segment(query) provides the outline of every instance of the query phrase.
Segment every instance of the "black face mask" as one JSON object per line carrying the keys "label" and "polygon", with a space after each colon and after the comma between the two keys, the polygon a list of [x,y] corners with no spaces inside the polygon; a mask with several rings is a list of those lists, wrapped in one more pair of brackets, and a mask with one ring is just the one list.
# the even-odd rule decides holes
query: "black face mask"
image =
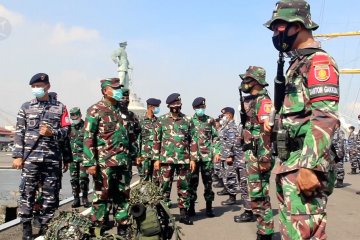
{"label": "black face mask", "polygon": [[291,36],[287,36],[288,33],[290,28],[291,28],[292,24],[288,24],[284,31],[278,32],[280,33],[276,36],[273,36],[272,39],[274,47],[280,52],[287,52],[291,50],[294,43],[297,37],[299,32],[298,32]]}
{"label": "black face mask", "polygon": [[181,109],[181,106],[173,106],[175,107],[170,107],[170,112],[175,113],[179,113]]}
{"label": "black face mask", "polygon": [[249,94],[255,85],[248,83],[241,83],[241,91],[244,93]]}

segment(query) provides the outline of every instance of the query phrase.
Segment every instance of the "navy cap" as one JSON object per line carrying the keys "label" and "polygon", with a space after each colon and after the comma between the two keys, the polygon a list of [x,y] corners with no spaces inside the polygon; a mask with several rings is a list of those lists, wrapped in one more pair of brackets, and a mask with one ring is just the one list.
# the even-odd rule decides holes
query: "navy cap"
{"label": "navy cap", "polygon": [[146,101],[148,105],[155,106],[159,106],[161,104],[161,100],[154,98],[148,98],[150,99],[146,99],[148,100]]}
{"label": "navy cap", "polygon": [[221,112],[221,113],[225,114],[226,113],[231,113],[233,116],[235,112],[234,108],[228,107],[226,107],[222,109]]}
{"label": "navy cap", "polygon": [[38,82],[49,83],[49,78],[47,74],[43,73],[38,73],[34,75],[31,79],[29,83],[29,85],[31,85]]}
{"label": "navy cap", "polygon": [[200,107],[198,106],[205,105],[205,98],[201,97],[196,97],[198,98],[195,98],[192,104],[193,108]]}
{"label": "navy cap", "polygon": [[180,94],[176,93],[173,93],[169,95],[166,100],[166,104],[170,104],[177,101],[181,101]]}

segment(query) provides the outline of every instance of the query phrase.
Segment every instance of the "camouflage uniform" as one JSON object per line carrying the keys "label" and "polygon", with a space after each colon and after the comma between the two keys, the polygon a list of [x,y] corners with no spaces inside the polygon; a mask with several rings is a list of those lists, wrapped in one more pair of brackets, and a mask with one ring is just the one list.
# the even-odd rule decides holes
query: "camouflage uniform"
{"label": "camouflage uniform", "polygon": [[[326,225],[326,208],[328,196],[332,193],[335,179],[334,172],[334,161],[330,154],[331,139],[334,133],[338,118],[339,84],[338,69],[334,60],[326,53],[320,50],[320,43],[311,41],[303,51],[312,51],[319,48],[317,52],[304,53],[294,52],[291,62],[285,77],[285,97],[279,113],[283,128],[289,133],[289,147],[290,154],[288,158],[282,159],[275,172],[276,176],[277,194],[280,205],[279,211],[280,227],[280,233],[283,239],[326,239],[325,229]],[[278,2],[272,18],[264,25],[272,31],[272,24],[276,19],[281,19],[287,22],[301,22],[309,31],[317,29],[318,25],[311,21],[310,8],[309,4],[301,0],[285,0]],[[297,179],[300,170],[311,169],[316,175],[321,185],[309,198],[302,192],[298,194]],[[279,27],[276,31],[283,31]]]}
{"label": "camouflage uniform", "polygon": [[214,147],[218,140],[218,136],[217,131],[215,128],[215,120],[212,118],[206,115],[199,116],[195,114],[191,120],[191,138],[197,143],[198,147],[197,157],[198,157],[197,163],[195,171],[191,175],[190,186],[190,190],[191,202],[194,203],[197,199],[197,190],[199,182],[199,174],[201,170],[202,181],[204,185],[204,198],[208,205],[211,205],[211,202],[214,201],[214,193],[212,189],[213,158],[213,155],[215,151]]}
{"label": "camouflage uniform", "polygon": [[[257,233],[260,235],[272,235],[274,232],[274,225],[273,214],[270,201],[269,190],[269,182],[272,166],[275,164],[271,157],[271,151],[270,132],[264,131],[264,121],[269,118],[269,114],[272,108],[272,103],[265,88],[264,88],[255,95],[250,94],[244,98],[244,104],[246,115],[246,123],[243,130],[243,134],[244,144],[243,149],[245,152],[245,160],[248,177],[248,184],[252,210],[257,219]],[[240,75],[243,80],[243,84],[247,82],[256,81],[264,87],[268,86],[265,80],[266,73],[262,67],[250,66],[245,73]],[[268,164],[269,168],[262,170],[260,168],[261,164]]]}
{"label": "camouflage uniform", "polygon": [[159,180],[158,171],[155,171],[153,167],[154,165],[154,143],[159,141],[156,140],[157,135],[155,131],[158,127],[158,118],[155,116],[152,118],[145,116],[143,120],[140,123],[141,132],[139,135],[139,153],[138,157],[143,157],[144,159],[142,163],[142,167],[141,171],[143,175],[143,181],[153,181],[158,184]]}
{"label": "camouflage uniform", "polygon": [[[129,133],[121,113],[118,105],[114,105],[105,97],[87,110],[87,114],[85,122],[84,143],[84,157],[83,166],[88,167],[97,166],[96,173],[94,176],[94,192],[91,213],[92,221],[100,224],[104,222],[104,218],[108,213],[108,204],[111,200],[113,205],[115,221],[121,225],[127,222],[128,216],[128,209],[129,185],[131,177],[131,160],[130,156],[135,153],[129,141]],[[109,86],[116,87],[120,86],[118,77],[102,80],[101,88]]]}
{"label": "camouflage uniform", "polygon": [[[22,222],[30,222],[32,218],[36,191],[40,185],[42,188],[42,209],[39,220],[42,225],[46,225],[51,220],[58,205],[59,195],[59,181],[61,170],[61,150],[59,147],[59,140],[63,139],[67,136],[70,123],[66,108],[62,103],[51,98],[47,101],[38,101],[36,98],[23,104],[17,116],[16,132],[14,140],[15,146],[13,153],[13,158],[24,158],[24,165],[21,176],[19,207],[18,213]],[[39,126],[44,123],[48,124],[52,129],[54,136],[48,137],[39,135]]]}
{"label": "camouflage uniform", "polygon": [[345,144],[345,134],[340,128],[336,130],[332,139],[332,143],[334,146],[336,150],[336,153],[339,159],[339,162],[336,163],[335,171],[336,173],[336,180],[339,182],[343,182],[345,174],[344,170],[344,166]]}
{"label": "camouflage uniform", "polygon": [[[89,188],[89,177],[85,169],[82,164],[84,157],[83,151],[84,145],[83,143],[84,139],[84,121],[80,118],[80,120],[78,123],[72,123],[69,135],[71,144],[71,149],[73,156],[73,161],[70,165],[70,171],[72,191],[74,198],[79,198],[80,190],[82,191],[82,196],[84,200],[87,199],[88,192]],[[70,110],[70,115],[76,115],[80,116],[81,114],[79,108],[74,108]]]}
{"label": "camouflage uniform", "polygon": [[349,151],[349,155],[351,167],[351,173],[356,173],[358,168],[359,168],[359,155],[360,151],[359,147],[360,141],[360,135],[359,133],[355,134],[355,132],[351,132],[348,139]]}

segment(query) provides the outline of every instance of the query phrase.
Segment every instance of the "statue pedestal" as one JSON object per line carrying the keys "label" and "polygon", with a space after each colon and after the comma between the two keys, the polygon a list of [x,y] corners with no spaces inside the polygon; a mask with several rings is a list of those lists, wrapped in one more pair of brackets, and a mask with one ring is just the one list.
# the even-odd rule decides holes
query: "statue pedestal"
{"label": "statue pedestal", "polygon": [[144,104],[141,102],[141,98],[139,98],[136,94],[131,91],[130,90],[129,100],[130,100],[129,104],[128,109],[136,114],[140,121],[144,116],[146,112],[146,108]]}

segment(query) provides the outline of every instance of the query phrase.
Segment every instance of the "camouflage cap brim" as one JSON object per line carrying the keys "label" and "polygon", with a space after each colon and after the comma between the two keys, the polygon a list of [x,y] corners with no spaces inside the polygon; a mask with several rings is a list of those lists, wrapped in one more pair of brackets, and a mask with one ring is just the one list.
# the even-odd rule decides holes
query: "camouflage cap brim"
{"label": "camouflage cap brim", "polygon": [[273,23],[278,20],[281,20],[292,23],[295,22],[301,22],[305,27],[306,28],[310,30],[315,30],[319,28],[319,25],[312,21],[311,23],[307,24],[305,24],[301,17],[297,18],[291,18],[291,19],[284,17],[276,17],[272,19],[263,24],[266,27],[270,30],[273,31],[272,26]]}

